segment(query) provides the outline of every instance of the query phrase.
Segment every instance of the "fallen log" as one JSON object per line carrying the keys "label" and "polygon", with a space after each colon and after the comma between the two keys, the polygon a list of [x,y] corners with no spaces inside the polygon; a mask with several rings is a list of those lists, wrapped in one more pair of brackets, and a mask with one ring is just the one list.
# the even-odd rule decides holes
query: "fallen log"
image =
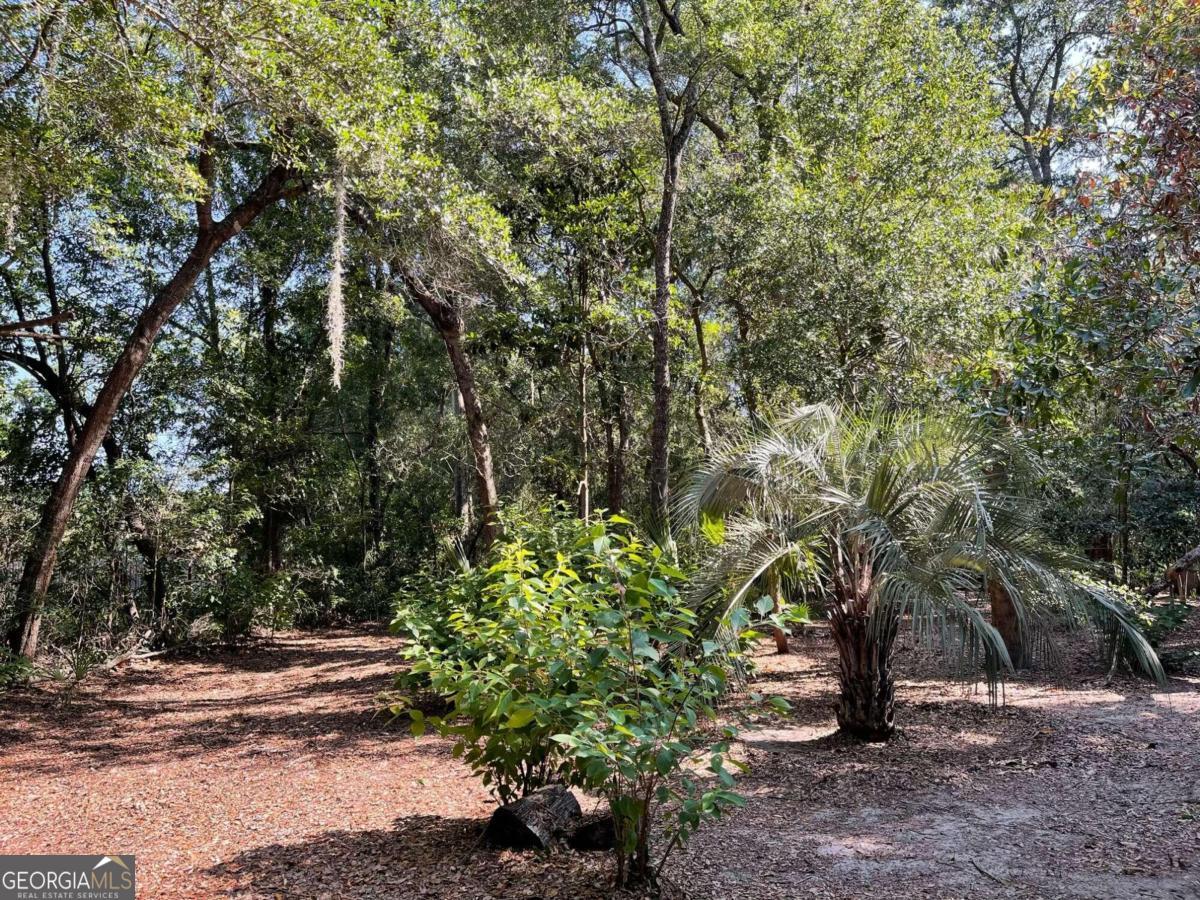
{"label": "fallen log", "polygon": [[564,832],[571,821],[581,816],[581,810],[578,802],[570,790],[560,785],[552,785],[540,789],[518,800],[500,807],[493,814],[483,836],[483,841],[490,846],[508,849],[547,849],[557,835]]}
{"label": "fallen log", "polygon": [[1152,597],[1171,586],[1172,577],[1177,573],[1185,571],[1200,562],[1200,546],[1197,546],[1174,562],[1167,570],[1165,578],[1161,581],[1146,589],[1146,596]]}

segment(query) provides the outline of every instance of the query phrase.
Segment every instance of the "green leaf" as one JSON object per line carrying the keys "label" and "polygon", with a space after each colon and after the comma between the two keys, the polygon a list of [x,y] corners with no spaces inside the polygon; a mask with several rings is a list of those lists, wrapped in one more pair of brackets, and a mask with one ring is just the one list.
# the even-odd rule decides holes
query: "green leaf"
{"label": "green leaf", "polygon": [[515,710],[509,717],[505,725],[505,729],[518,729],[523,727],[533,721],[536,715],[536,710],[527,707]]}
{"label": "green leaf", "polygon": [[663,597],[670,598],[674,596],[675,592],[666,582],[659,578],[650,578],[648,581],[649,586],[655,594]]}
{"label": "green leaf", "polygon": [[676,758],[675,755],[669,748],[663,747],[658,752],[655,759],[655,765],[657,773],[663,776],[670,774],[674,767]]}

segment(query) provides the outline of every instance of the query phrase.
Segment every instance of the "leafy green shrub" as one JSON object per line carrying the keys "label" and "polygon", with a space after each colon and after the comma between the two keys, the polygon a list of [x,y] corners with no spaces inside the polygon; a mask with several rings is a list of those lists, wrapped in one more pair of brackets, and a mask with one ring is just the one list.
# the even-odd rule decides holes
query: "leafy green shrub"
{"label": "leafy green shrub", "polygon": [[[555,516],[544,523],[510,522],[487,564],[440,583],[411,584],[402,597],[394,627],[411,638],[411,673],[453,704],[446,717],[428,717],[408,708],[416,734],[429,725],[455,739],[454,754],[463,758],[503,802],[557,779],[606,797],[615,819],[619,881],[654,880],[666,856],[707,819],[738,803],[727,755],[732,730],[705,728],[715,717],[714,704],[726,687],[727,647],[697,639],[696,617],[676,588],[685,576],[657,548],[640,540],[628,521],[616,516],[590,524]],[[650,860],[653,823],[667,816],[662,855],[656,865]],[[689,772],[699,759],[717,779],[717,787],[706,790]]]}
{"label": "leafy green shrub", "polygon": [[[717,645],[711,642],[698,657],[679,656],[665,661],[654,641],[672,644],[690,638],[695,620],[689,609],[685,615],[676,606],[652,616],[654,621],[616,622],[582,694],[573,731],[553,736],[570,754],[573,783],[607,797],[614,822],[618,883],[655,882],[668,856],[704,822],[744,802],[733,790],[734,778],[727,766],[744,767],[728,756],[733,728],[720,728],[721,740],[710,746],[701,722],[715,720],[714,702],[724,692],[726,679]],[[657,819],[663,819],[664,843],[657,862],[651,861],[651,840]],[[707,788],[695,777],[685,773],[704,766],[717,778],[717,787]]]}
{"label": "leafy green shrub", "polygon": [[1173,599],[1166,603],[1152,606],[1147,613],[1148,622],[1144,629],[1148,639],[1156,647],[1175,631],[1184,626],[1187,622],[1192,611],[1186,602]]}
{"label": "leafy green shrub", "polygon": [[178,624],[182,631],[174,636],[175,640],[195,640],[208,632],[207,622],[216,628],[210,636],[230,640],[237,640],[248,636],[255,627],[275,630],[293,626],[299,619],[312,618],[311,611],[315,603],[298,573],[291,571],[267,574],[245,567],[234,567],[223,577],[203,590],[192,594],[182,606]]}
{"label": "leafy green shrub", "polygon": [[34,673],[34,667],[31,661],[4,648],[0,648],[0,693],[28,683]]}

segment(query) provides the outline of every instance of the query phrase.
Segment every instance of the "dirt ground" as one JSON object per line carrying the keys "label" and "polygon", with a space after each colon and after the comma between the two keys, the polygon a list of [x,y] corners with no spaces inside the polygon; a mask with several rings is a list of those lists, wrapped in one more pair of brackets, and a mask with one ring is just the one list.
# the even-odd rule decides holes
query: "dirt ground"
{"label": "dirt ground", "polygon": [[[538,855],[494,852],[478,847],[478,835],[491,808],[489,797],[436,736],[414,737],[375,713],[374,699],[397,669],[396,641],[377,629],[287,635],[237,652],[140,662],[86,686],[68,707],[37,691],[9,696],[0,707],[0,853],[136,853],[140,897],[345,898],[596,898],[612,896],[607,857],[559,851]],[[1200,897],[1200,678],[1174,678],[1165,691],[1126,681],[1106,687],[1102,673],[1071,664],[1071,678],[1022,677],[1008,683],[1006,707],[989,711],[985,695],[945,681],[914,651],[901,654],[900,737],[887,746],[852,746],[833,736],[834,661],[827,641],[815,636],[797,642],[789,657],[764,656],[758,690],[788,696],[795,708],[785,719],[764,720],[746,735],[744,753],[753,769],[738,782],[748,806],[701,834],[670,868],[671,893],[694,898],[783,898]]]}

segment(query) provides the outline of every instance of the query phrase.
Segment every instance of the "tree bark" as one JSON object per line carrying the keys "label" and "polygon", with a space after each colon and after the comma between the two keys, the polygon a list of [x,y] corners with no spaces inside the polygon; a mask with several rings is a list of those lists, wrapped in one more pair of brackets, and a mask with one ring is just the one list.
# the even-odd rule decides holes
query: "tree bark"
{"label": "tree bark", "polygon": [[[60,403],[60,407],[68,449],[73,445],[77,436],[78,426],[74,412],[74,401],[71,376],[66,349],[60,324],[63,314],[59,304],[57,286],[51,246],[49,213],[45,210],[46,232],[42,241],[40,251],[45,289],[51,312],[50,316],[52,333],[58,339],[54,341],[57,364],[57,371],[60,382],[65,386],[64,402]],[[38,342],[39,353],[41,353],[41,342]]]}
{"label": "tree bark", "polygon": [[262,539],[260,563],[260,571],[267,575],[277,574],[282,568],[282,541],[284,529],[284,512],[272,498],[268,496],[263,499],[262,514]]}
{"label": "tree bark", "polygon": [[167,588],[166,558],[162,555],[157,537],[147,525],[131,501],[125,517],[131,536],[131,542],[137,550],[143,561],[147,605],[151,612],[154,627],[161,627],[165,615]]}
{"label": "tree bark", "polygon": [[[779,615],[782,611],[782,591],[781,578],[773,565],[766,573],[767,587],[773,602],[773,612]],[[772,633],[776,647],[776,653],[781,654],[789,654],[789,642],[787,633],[781,628],[772,626]]]}
{"label": "tree bark", "polygon": [[546,849],[551,846],[555,837],[565,831],[570,823],[581,816],[581,809],[577,800],[570,790],[560,785],[551,785],[535,791],[511,803],[505,804],[495,810],[483,835],[483,841],[491,846],[509,849]]}
{"label": "tree bark", "polygon": [[654,365],[654,398],[648,478],[651,527],[662,536],[669,536],[669,413],[671,390],[669,358],[669,340],[673,229],[681,184],[681,168],[685,150],[698,114],[696,82],[691,78],[680,95],[673,92],[660,63],[659,48],[667,24],[675,35],[682,33],[678,20],[667,14],[666,5],[658,4],[665,21],[656,25],[646,0],[639,0],[636,7],[641,33],[640,43],[654,88],[664,153],[662,191],[653,251],[655,290],[652,306],[652,341]]}
{"label": "tree bark", "polygon": [[631,441],[629,398],[627,385],[620,385],[615,406],[615,412],[617,436],[616,445],[612,448],[609,456],[606,489],[607,489],[609,510],[616,512],[624,510],[624,493],[626,473],[626,460]]}
{"label": "tree bark", "polygon": [[214,254],[274,203],[285,197],[292,171],[281,164],[272,168],[252,193],[219,222],[212,222],[211,196],[197,204],[198,231],[194,245],[172,278],[161,288],[139,318],[125,348],[114,363],[68,455],[64,468],[43,508],[17,589],[17,620],[8,637],[12,650],[31,660],[37,652],[43,605],[50,583],[60,543],[87,474],[121,404],[144,365],[163,326],[186,297]]}
{"label": "tree bark", "polygon": [[367,515],[364,558],[378,547],[382,539],[384,522],[382,465],[379,456],[380,428],[384,407],[385,393],[392,352],[395,328],[390,322],[376,327],[374,335],[377,353],[376,366],[367,400],[364,442],[364,456],[367,475]]}
{"label": "tree bark", "polygon": [[1131,553],[1130,538],[1130,517],[1129,512],[1132,472],[1132,467],[1130,463],[1126,462],[1123,467],[1120,483],[1118,502],[1120,548],[1121,556],[1120,564],[1121,584],[1128,587],[1130,582]]}
{"label": "tree bark", "polygon": [[694,411],[697,427],[705,457],[710,456],[712,451],[712,441],[704,398],[704,393],[709,377],[709,360],[704,336],[700,292],[694,289],[690,307],[690,313],[696,339],[699,365],[699,371],[694,388]]}
{"label": "tree bark", "polygon": [[474,462],[474,473],[480,501],[481,522],[480,531],[475,547],[476,556],[482,556],[493,543],[499,532],[499,502],[488,430],[477,388],[473,366],[463,343],[463,331],[460,327],[442,333],[462,397]]}
{"label": "tree bark", "polygon": [[841,732],[857,739],[872,742],[886,742],[894,732],[894,701],[895,687],[891,669],[891,660],[897,629],[894,623],[878,627],[867,614],[835,615],[831,619],[831,634],[839,650],[839,678],[841,694],[837,710],[837,721]]}
{"label": "tree bark", "polygon": [[[258,461],[258,501],[262,524],[259,569],[263,574],[273,575],[282,570],[282,542],[285,529],[286,510],[279,501],[273,475],[276,463],[275,449],[271,447]],[[260,296],[262,303],[262,341],[265,369],[264,388],[264,408],[271,422],[277,428],[280,422],[279,358],[277,340],[277,326],[279,317],[278,290],[268,282],[260,285]]]}
{"label": "tree bark", "polygon": [[749,311],[741,301],[734,299],[729,302],[735,313],[738,335],[735,355],[737,363],[738,382],[749,418],[756,423],[760,420],[758,391],[753,379],[753,375],[745,359],[750,337],[751,321]]}
{"label": "tree bark", "polygon": [[654,373],[653,382],[654,395],[648,480],[650,509],[653,525],[663,535],[669,534],[669,421],[671,386],[669,351],[671,252],[674,220],[678,197],[679,157],[669,146],[668,157],[664,165],[664,179],[659,220],[656,231],[654,258],[655,293],[652,305],[652,340]]}
{"label": "tree bark", "polygon": [[607,510],[611,513],[620,513],[624,507],[625,458],[630,442],[628,388],[613,375],[617,360],[611,356],[607,366],[602,365],[602,360],[596,349],[596,340],[588,341],[588,350],[596,380],[601,407],[604,413],[603,423],[605,439],[606,496]]}
{"label": "tree bark", "polygon": [[1002,582],[994,578],[988,578],[987,588],[991,611],[991,623],[1001,635],[1014,668],[1026,668],[1030,662],[1019,614],[1013,599]]}
{"label": "tree bark", "polygon": [[401,268],[402,277],[410,294],[428,315],[442,338],[447,350],[461,397],[474,461],[474,475],[479,498],[481,519],[479,534],[473,544],[471,556],[478,558],[483,556],[499,534],[499,502],[488,430],[472,362],[464,344],[465,323],[457,307],[434,294],[409,270]]}
{"label": "tree bark", "polygon": [[587,291],[586,269],[582,269],[579,279],[581,324],[580,343],[577,367],[577,385],[580,408],[579,436],[580,448],[580,475],[578,487],[578,513],[581,520],[588,521],[591,513],[591,488],[589,476],[589,457],[590,453],[587,366],[589,351],[590,314]]}

